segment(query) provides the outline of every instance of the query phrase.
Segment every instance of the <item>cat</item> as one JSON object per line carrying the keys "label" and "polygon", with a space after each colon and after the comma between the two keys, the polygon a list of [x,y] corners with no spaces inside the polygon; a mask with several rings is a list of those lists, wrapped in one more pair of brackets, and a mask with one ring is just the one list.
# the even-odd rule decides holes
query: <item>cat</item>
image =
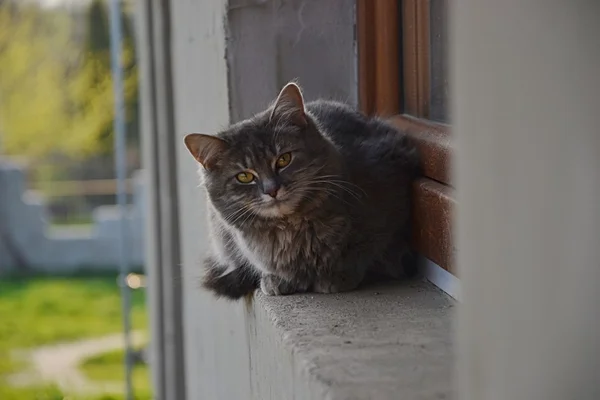
{"label": "cat", "polygon": [[289,82],[268,109],[215,135],[192,133],[183,138],[187,149],[201,165],[199,172],[208,196],[208,216],[212,242],[211,254],[204,260],[203,286],[222,298],[237,299],[249,294],[259,287],[266,295],[281,295],[303,292],[334,293],[355,289],[363,280],[368,270],[383,271],[395,277],[402,275],[402,262],[408,251],[410,209],[409,194],[411,183],[419,174],[419,159],[416,149],[407,136],[380,118],[366,116],[342,103],[326,100],[305,103],[300,87],[294,82]]}

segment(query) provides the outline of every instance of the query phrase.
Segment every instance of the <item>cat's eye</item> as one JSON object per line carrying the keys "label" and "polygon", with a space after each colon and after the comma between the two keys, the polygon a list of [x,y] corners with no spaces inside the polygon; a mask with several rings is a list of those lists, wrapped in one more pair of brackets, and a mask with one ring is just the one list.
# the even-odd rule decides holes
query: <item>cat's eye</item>
{"label": "cat's eye", "polygon": [[276,166],[279,168],[283,168],[290,164],[292,157],[291,153],[288,152],[283,154],[278,158],[276,162]]}
{"label": "cat's eye", "polygon": [[241,183],[247,184],[253,182],[255,178],[256,177],[252,174],[247,172],[241,172],[236,175],[236,179]]}

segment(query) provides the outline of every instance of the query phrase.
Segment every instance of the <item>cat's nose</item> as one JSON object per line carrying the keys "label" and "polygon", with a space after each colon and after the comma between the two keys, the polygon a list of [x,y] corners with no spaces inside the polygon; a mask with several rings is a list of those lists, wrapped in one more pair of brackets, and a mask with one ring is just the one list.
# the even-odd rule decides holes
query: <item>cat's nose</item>
{"label": "cat's nose", "polygon": [[265,190],[265,194],[267,194],[273,198],[276,198],[278,193],[279,188],[278,187],[274,187],[272,188],[267,189],[269,190]]}
{"label": "cat's nose", "polygon": [[276,198],[277,195],[280,188],[280,185],[275,182],[265,182],[263,185],[263,193],[264,193],[272,197],[272,198]]}

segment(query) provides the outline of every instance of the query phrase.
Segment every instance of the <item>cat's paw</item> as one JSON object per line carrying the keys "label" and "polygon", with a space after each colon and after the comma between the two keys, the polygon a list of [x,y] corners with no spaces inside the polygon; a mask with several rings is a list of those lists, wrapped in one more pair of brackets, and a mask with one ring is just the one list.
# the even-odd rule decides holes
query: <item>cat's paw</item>
{"label": "cat's paw", "polygon": [[360,283],[360,280],[354,279],[320,279],[314,282],[313,291],[317,293],[334,293],[347,292],[356,289]]}
{"label": "cat's paw", "polygon": [[274,275],[265,275],[261,278],[260,287],[261,291],[266,295],[270,296],[287,295],[306,290],[303,290],[295,285],[278,277]]}
{"label": "cat's paw", "polygon": [[363,280],[364,274],[356,273],[356,274],[345,272],[336,276],[322,277],[316,280],[313,285],[313,291],[317,293],[336,293],[350,291],[356,289]]}
{"label": "cat's paw", "polygon": [[359,283],[357,282],[348,283],[342,282],[334,282],[327,280],[319,280],[314,283],[313,287],[313,291],[317,293],[325,293],[323,294],[336,293],[350,291],[358,287]]}

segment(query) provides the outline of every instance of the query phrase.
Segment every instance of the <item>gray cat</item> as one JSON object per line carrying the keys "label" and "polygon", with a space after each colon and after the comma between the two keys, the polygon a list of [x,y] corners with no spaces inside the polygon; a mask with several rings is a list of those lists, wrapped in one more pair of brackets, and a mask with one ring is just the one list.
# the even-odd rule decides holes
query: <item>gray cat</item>
{"label": "gray cat", "polygon": [[250,119],[237,123],[216,135],[190,134],[185,137],[185,144],[193,156],[202,166],[200,174],[208,195],[208,209],[213,252],[204,262],[206,270],[202,284],[219,296],[236,299],[253,292],[258,286],[266,295],[281,295],[307,291],[330,293],[352,290],[360,284],[368,270],[384,271],[393,276],[401,276],[403,258],[407,253],[410,185],[418,170],[417,152],[405,135],[380,119],[367,117],[342,103],[321,100],[305,104],[299,86],[290,82],[282,90],[273,105]]}

